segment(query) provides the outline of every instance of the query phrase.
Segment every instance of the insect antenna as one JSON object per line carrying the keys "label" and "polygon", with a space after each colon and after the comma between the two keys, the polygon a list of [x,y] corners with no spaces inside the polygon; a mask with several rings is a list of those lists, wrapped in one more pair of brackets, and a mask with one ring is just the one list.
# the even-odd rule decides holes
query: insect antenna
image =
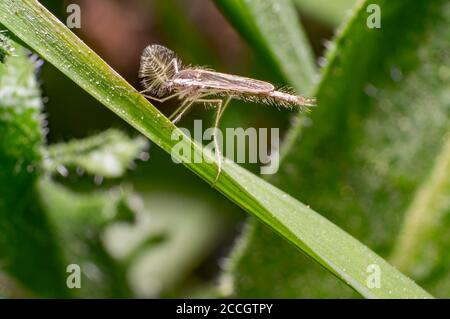
{"label": "insect antenna", "polygon": [[153,44],[146,47],[143,52],[141,59],[141,63],[139,73],[139,77],[142,78],[142,83],[146,92],[153,96],[158,97],[165,96],[168,92],[167,82],[172,79],[181,67],[181,61],[174,52],[160,45]]}

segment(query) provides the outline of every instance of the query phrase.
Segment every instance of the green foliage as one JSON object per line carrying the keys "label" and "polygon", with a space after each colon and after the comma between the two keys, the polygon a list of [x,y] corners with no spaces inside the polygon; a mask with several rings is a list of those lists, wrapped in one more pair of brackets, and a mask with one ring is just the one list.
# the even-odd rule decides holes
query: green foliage
{"label": "green foliage", "polygon": [[113,189],[106,191],[98,191],[85,194],[74,192],[45,178],[39,180],[38,189],[39,200],[46,215],[50,221],[55,234],[56,239],[60,246],[66,265],[75,264],[80,266],[82,270],[81,288],[72,290],[72,293],[79,297],[131,297],[126,276],[126,265],[116,261],[105,248],[101,239],[101,235],[104,228],[113,221],[118,220],[133,221],[135,212],[130,203],[130,190]]}
{"label": "green foliage", "polygon": [[430,175],[419,188],[406,212],[403,226],[400,234],[397,239],[392,256],[392,262],[404,272],[409,273],[436,295],[448,298],[448,292],[446,288],[450,279],[448,272],[449,259],[448,252],[450,239],[448,234],[450,205],[449,197],[450,189],[450,141],[448,133],[442,144],[442,150],[436,158]]}
{"label": "green foliage", "polygon": [[[53,146],[47,149],[43,142],[42,125],[42,105],[39,88],[35,79],[35,57],[30,59],[23,48],[15,44],[16,55],[6,59],[5,64],[0,64],[0,165],[0,259],[1,268],[17,281],[29,295],[64,297],[74,296],[85,297],[105,296],[116,297],[129,295],[124,265],[116,262],[104,248],[100,237],[103,228],[113,220],[133,221],[134,210],[129,203],[130,191],[125,189],[79,194],[53,182],[43,175],[58,165],[75,164],[93,173],[116,177],[121,175],[131,160],[142,150],[146,143],[142,138],[132,140],[117,131],[110,131],[84,140]],[[69,290],[66,285],[66,267],[70,264],[82,265],[87,270],[82,280],[82,290]],[[43,153],[48,154],[47,165],[43,164]],[[108,169],[114,160],[116,170]]]}
{"label": "green foliage", "polygon": [[0,168],[0,263],[3,269],[9,273],[31,290],[38,291],[43,295],[68,296],[63,271],[60,266],[62,262],[59,249],[56,243],[54,235],[46,217],[42,212],[41,208],[37,205],[36,187],[42,155],[43,139],[41,129],[41,113],[42,104],[38,87],[34,75],[35,67],[33,61],[26,57],[23,50],[16,46],[17,56],[7,58],[5,64],[0,64]]}
{"label": "green foliage", "polygon": [[266,57],[285,78],[300,92],[308,94],[311,90],[316,72],[310,47],[307,43],[306,36],[300,26],[295,10],[295,8],[290,0],[282,0],[278,1],[266,0],[215,0],[216,5],[220,8],[241,33],[262,55]]}
{"label": "green foliage", "polygon": [[[144,205],[152,211],[148,223],[141,223],[137,228],[121,225],[113,226],[107,234],[107,238],[121,260],[128,260],[136,256],[140,257],[131,265],[130,280],[138,296],[154,297],[163,296],[178,296],[181,289],[192,290],[191,285],[185,283],[186,278],[192,281],[199,280],[189,275],[200,265],[207,255],[214,252],[214,243],[223,236],[221,230],[228,228],[230,224],[227,214],[219,214],[215,209],[214,203],[196,198],[185,191],[179,194],[175,194],[158,189],[156,192],[142,191],[141,195],[144,199]],[[121,251],[117,246],[123,247]],[[129,245],[124,245],[124,240]]]}
{"label": "green foliage", "polygon": [[351,8],[357,1],[353,0],[335,0],[331,1],[323,0],[293,0],[299,9],[306,14],[318,19],[331,26],[336,26],[340,24],[345,19]]}
{"label": "green foliage", "polygon": [[[383,256],[388,256],[399,232],[402,219],[407,218],[404,231],[409,241],[423,231],[408,229],[415,226],[434,237],[445,224],[440,224],[439,219],[448,209],[448,188],[428,181],[436,167],[448,162],[444,139],[449,130],[448,122],[450,107],[448,79],[449,51],[448,43],[449,5],[444,1],[421,1],[409,2],[375,1],[381,7],[382,29],[369,29],[366,25],[366,3],[360,4],[359,9],[341,32],[327,56],[328,63],[317,91],[319,106],[311,115],[309,125],[299,128],[275,180],[276,184],[294,196],[301,198],[338,225],[373,248]],[[262,225],[254,224],[245,236],[245,249],[241,248],[230,265],[231,272],[235,279],[235,293],[239,296],[305,297],[336,297],[351,296],[350,289],[337,289],[335,281],[331,276],[302,256],[295,255],[295,251],[281,240],[274,238]],[[433,274],[433,269],[443,275],[448,266],[447,260],[436,255],[432,258],[428,247],[427,252],[423,251],[422,264],[412,260],[407,260],[426,273],[415,277],[419,280]],[[411,226],[408,220],[417,208],[415,196],[421,196],[422,188],[432,188],[433,196],[426,205],[419,207],[419,214],[425,216],[428,222]],[[441,236],[439,243],[437,251],[448,249],[448,241]],[[448,180],[448,169],[438,169],[442,179]],[[408,254],[400,242],[399,255]],[[435,290],[437,294],[449,296],[447,292]],[[412,249],[421,250],[420,245]]]}
{"label": "green foliage", "polygon": [[9,38],[4,35],[4,31],[0,31],[0,63],[4,63],[6,58],[12,55],[14,55],[13,54],[15,50],[10,41]]}
{"label": "green foliage", "polygon": [[[448,251],[449,179],[449,47],[450,6],[442,0],[432,2],[421,0],[416,2],[377,0],[382,16],[382,29],[369,29],[366,24],[368,2],[361,2],[329,49],[320,83],[310,46],[298,20],[296,7],[330,25],[338,24],[352,1],[336,1],[324,7],[324,1],[288,0],[214,0],[216,5],[263,59],[260,68],[278,81],[281,76],[301,94],[318,96],[319,106],[307,117],[301,113],[285,138],[280,172],[271,180],[278,188],[230,161],[225,161],[220,179],[215,183],[217,169],[214,153],[184,135],[85,44],[36,1],[0,0],[0,21],[21,41],[121,118],[212,186],[227,198],[257,218],[250,221],[231,254],[220,285],[221,295],[243,297],[356,297],[356,293],[367,298],[430,298],[429,294],[379,256],[390,258],[394,264],[438,296],[448,296]],[[0,268],[8,277],[0,276],[0,282],[14,285],[0,295],[28,294],[32,296],[61,297],[211,296],[212,280],[197,282],[199,276],[208,276],[211,265],[202,263],[221,239],[228,225],[222,202],[208,203],[206,195],[192,200],[187,194],[203,191],[190,175],[184,177],[189,183],[180,182],[167,153],[151,165],[157,168],[149,176],[136,171],[134,183],[145,198],[141,206],[129,184],[114,185],[146,150],[148,141],[142,137],[130,138],[118,130],[109,130],[94,136],[46,146],[41,97],[35,74],[37,59],[2,33],[0,39]],[[166,16],[164,36],[188,62],[212,64],[221,63],[177,1],[165,1],[153,6],[157,15]],[[66,285],[68,264],[78,264],[83,268],[82,289],[70,290]],[[381,268],[381,287],[371,287],[367,283],[373,263]],[[86,173],[110,179],[101,188],[73,171]],[[154,181],[158,178],[179,188],[186,198],[164,190]],[[176,144],[186,151],[182,154],[170,154]],[[47,0],[45,5],[58,9],[58,2]],[[205,159],[201,164],[191,160],[200,156]]]}
{"label": "green foliage", "polygon": [[97,135],[81,140],[76,140],[66,143],[53,145],[48,148],[46,155],[45,165],[48,172],[60,170],[65,176],[65,167],[67,166],[80,169],[90,174],[111,178],[122,176],[132,161],[141,150],[147,147],[147,141],[141,137],[131,139],[123,133],[116,130],[111,129]]}

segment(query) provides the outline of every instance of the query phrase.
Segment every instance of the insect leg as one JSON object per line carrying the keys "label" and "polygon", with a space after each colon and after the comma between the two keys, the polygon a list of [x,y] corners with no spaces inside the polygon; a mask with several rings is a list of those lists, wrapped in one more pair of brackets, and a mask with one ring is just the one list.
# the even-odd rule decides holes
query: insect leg
{"label": "insect leg", "polygon": [[222,167],[222,156],[217,137],[217,131],[219,128],[219,123],[222,116],[232,97],[228,97],[225,101],[225,102],[221,99],[199,99],[195,101],[197,102],[208,103],[216,103],[218,107],[217,106],[216,117],[214,123],[213,139],[218,169],[216,177],[214,183],[215,184],[220,176],[221,171]]}
{"label": "insect leg", "polygon": [[221,113],[219,115],[219,121],[229,103],[232,98],[233,97],[228,97],[225,101],[221,110]]}
{"label": "insect leg", "polygon": [[[138,93],[147,98],[150,99],[160,102],[164,102],[170,99],[183,94],[187,92],[189,90],[181,91],[177,92],[170,95],[166,97],[162,98],[160,98],[154,97],[150,95],[142,94],[145,90],[143,91],[138,91]],[[136,91],[122,86],[114,86],[115,88],[120,89],[126,91],[130,93],[136,93]]]}
{"label": "insect leg", "polygon": [[196,101],[189,99],[186,100],[167,118],[174,123],[174,124],[180,120],[183,114],[187,112],[194,103]]}
{"label": "insect leg", "polygon": [[216,132],[219,128],[219,123],[222,116],[232,97],[228,97],[225,101],[226,102],[221,101],[218,105],[218,108],[216,114],[216,118],[214,124],[214,133],[213,137],[216,151],[216,155],[218,163],[218,170],[214,183],[216,183],[219,178],[221,172],[222,164],[222,156],[221,151],[218,144]]}
{"label": "insect leg", "polygon": [[194,103],[210,102],[212,101],[213,103],[219,101],[217,100],[208,100],[200,99],[206,96],[213,94],[211,93],[201,94],[201,93],[197,95],[195,95],[190,97],[177,108],[169,117],[169,121],[170,120],[174,123],[178,122],[181,119],[182,115],[186,113]]}
{"label": "insect leg", "polygon": [[185,91],[180,91],[163,98],[159,98],[144,94],[141,94],[145,97],[149,99],[151,99],[160,102],[164,102],[168,100],[177,96],[179,96],[185,93]]}

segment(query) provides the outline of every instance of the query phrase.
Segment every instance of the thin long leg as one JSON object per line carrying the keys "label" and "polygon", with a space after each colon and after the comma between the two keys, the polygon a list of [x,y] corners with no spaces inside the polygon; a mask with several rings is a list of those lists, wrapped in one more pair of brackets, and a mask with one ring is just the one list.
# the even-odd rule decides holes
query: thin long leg
{"label": "thin long leg", "polygon": [[215,103],[222,102],[222,100],[218,99],[210,99],[212,100],[202,99],[192,98],[186,101],[191,101],[187,104],[183,103],[169,118],[170,120],[178,113],[177,117],[173,120],[173,124],[174,123],[178,122],[185,113],[191,108],[194,103],[206,103],[204,102],[212,103],[210,102]]}
{"label": "thin long leg", "polygon": [[[149,99],[154,100],[161,103],[166,101],[177,96],[183,95],[189,91],[189,89],[185,89],[187,90],[180,91],[172,94],[166,97],[162,98],[158,98],[150,95],[142,94],[146,90],[138,92],[140,94],[145,97]],[[137,91],[129,89],[122,86],[115,86],[115,88],[122,89],[128,92],[136,93],[135,92]]]}
{"label": "thin long leg", "polygon": [[[219,123],[222,116],[232,97],[228,97],[225,102],[221,99],[213,99],[193,98],[184,101],[175,111],[168,119],[175,123],[191,108],[194,103],[213,103],[217,104],[216,117],[214,123],[213,140],[217,162],[218,170],[214,183],[215,184],[220,176],[222,165],[222,155],[220,147],[218,142],[217,135],[217,131],[219,128]],[[204,97],[211,94],[201,96]]]}
{"label": "thin long leg", "polygon": [[217,131],[219,127],[220,120],[223,114],[231,99],[229,96],[225,101],[218,99],[199,99],[195,102],[210,103],[217,103],[217,107],[216,116],[214,123],[213,139],[215,151],[217,161],[218,171],[214,183],[215,184],[220,176],[221,171],[222,167],[222,154],[219,145],[217,137]]}
{"label": "thin long leg", "polygon": [[228,97],[225,101],[221,110],[221,113],[219,115],[219,120],[220,120],[224,112],[232,98],[233,97]]}
{"label": "thin long leg", "polygon": [[231,99],[231,97],[228,97],[222,105],[222,100],[221,103],[220,103],[216,113],[216,118],[214,124],[214,133],[213,137],[218,165],[218,171],[215,179],[214,184],[216,183],[220,176],[221,171],[222,167],[222,156],[220,148],[218,144],[216,132],[219,128],[219,126],[220,120],[223,114]]}
{"label": "thin long leg", "polygon": [[180,111],[181,110],[183,109],[185,105],[188,101],[187,99],[185,100],[184,100],[178,108],[169,116],[168,115],[168,119],[172,121],[172,120]]}
{"label": "thin long leg", "polygon": [[[190,108],[193,104],[198,103],[202,103],[209,102],[217,103],[217,101],[222,101],[220,100],[209,100],[203,99],[203,98],[212,94],[214,93],[207,93],[205,94],[199,94],[198,96],[192,97],[191,97],[180,105],[169,117],[169,121],[170,120],[174,123],[178,122],[181,118]],[[185,103],[190,103],[188,104]]]}
{"label": "thin long leg", "polygon": [[150,99],[154,100],[158,102],[164,102],[168,100],[177,96],[179,96],[187,92],[185,91],[180,91],[175,93],[174,93],[166,97],[162,98],[157,98],[149,95],[143,94],[142,95],[147,98]]}
{"label": "thin long leg", "polygon": [[192,100],[185,100],[175,111],[175,112],[170,115],[168,119],[174,123],[174,124],[178,122],[181,119],[182,115],[186,113],[191,107],[194,103],[196,101]]}

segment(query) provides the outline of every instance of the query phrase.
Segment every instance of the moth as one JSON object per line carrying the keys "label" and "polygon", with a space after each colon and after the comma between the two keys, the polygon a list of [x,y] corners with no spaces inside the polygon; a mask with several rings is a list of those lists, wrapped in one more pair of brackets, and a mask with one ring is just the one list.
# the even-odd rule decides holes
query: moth
{"label": "moth", "polygon": [[[231,99],[249,101],[264,104],[275,105],[279,107],[292,109],[297,108],[303,111],[317,104],[315,99],[297,95],[290,89],[277,89],[271,83],[245,77],[218,72],[204,67],[190,66],[183,66],[181,60],[172,50],[157,44],[146,46],[142,55],[139,73],[144,89],[140,93],[147,98],[161,102],[174,98],[178,98],[182,101],[180,105],[169,118],[173,123],[178,122],[181,118],[195,104],[203,104],[215,107],[214,133],[218,128],[220,120]],[[216,182],[220,175],[222,163],[222,157],[217,138],[217,134],[213,133],[213,139],[218,167]]]}

